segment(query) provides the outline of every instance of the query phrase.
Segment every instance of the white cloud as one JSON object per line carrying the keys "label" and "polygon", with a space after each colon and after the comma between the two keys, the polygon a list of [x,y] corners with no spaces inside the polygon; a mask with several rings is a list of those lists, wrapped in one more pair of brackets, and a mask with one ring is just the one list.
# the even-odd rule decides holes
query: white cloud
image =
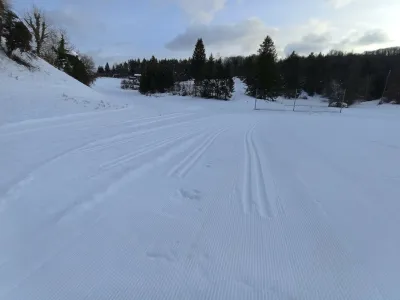
{"label": "white cloud", "polygon": [[166,49],[177,51],[193,51],[197,38],[203,38],[207,51],[219,52],[223,55],[229,55],[255,53],[263,40],[268,34],[273,36],[277,33],[277,29],[273,28],[268,28],[259,18],[251,18],[238,23],[221,25],[193,25],[187,28],[185,32],[176,36],[175,38],[166,44]]}
{"label": "white cloud", "polygon": [[336,9],[339,9],[344,7],[355,1],[356,0],[325,0]]}
{"label": "white cloud", "polygon": [[206,24],[212,21],[216,13],[224,8],[228,0],[169,0],[179,5],[186,14],[188,14],[192,22],[197,23]]}

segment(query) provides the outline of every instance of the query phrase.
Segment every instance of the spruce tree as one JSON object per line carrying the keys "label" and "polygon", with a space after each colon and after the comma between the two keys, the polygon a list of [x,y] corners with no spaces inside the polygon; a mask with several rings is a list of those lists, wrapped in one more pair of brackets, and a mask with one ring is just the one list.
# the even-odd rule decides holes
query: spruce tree
{"label": "spruce tree", "polygon": [[111,72],[110,67],[108,62],[107,62],[104,69],[105,71],[106,76],[109,76],[110,74],[110,70]]}
{"label": "spruce tree", "polygon": [[11,56],[13,51],[18,49],[22,52],[30,51],[31,49],[30,43],[32,38],[32,36],[25,24],[21,22],[16,14],[10,10],[5,11],[2,32],[2,36],[6,39],[5,43],[7,48],[7,55]]}
{"label": "spruce tree", "polygon": [[203,41],[200,37],[196,43],[192,58],[191,65],[191,75],[195,82],[196,91],[195,96],[199,95],[198,94],[197,90],[199,90],[200,85],[201,87],[202,82],[205,78],[205,77],[206,55]]}
{"label": "spruce tree", "polygon": [[[286,97],[291,98],[296,98],[298,93],[300,92],[300,57],[293,51],[291,55],[286,58],[282,63],[282,67],[281,69],[284,81],[284,93]],[[297,95],[296,93],[297,90]]]}
{"label": "spruce tree", "polygon": [[267,36],[261,45],[258,51],[258,55],[255,61],[255,65],[254,84],[251,91],[256,98],[261,99],[274,101],[278,97],[279,79],[279,73],[277,67],[277,55],[276,51],[275,46],[271,38]]}
{"label": "spruce tree", "polygon": [[65,39],[63,35],[62,34],[60,41],[59,41],[57,49],[54,49],[55,52],[57,57],[56,58],[55,66],[59,69],[62,70],[67,73],[70,74],[71,70],[71,66],[69,64],[67,54],[68,56],[68,52],[65,46]]}
{"label": "spruce tree", "polygon": [[206,98],[213,98],[215,95],[216,84],[215,83],[215,62],[214,58],[212,54],[210,54],[209,58],[206,63],[205,70],[205,74],[204,78],[202,82],[201,95],[201,97]]}

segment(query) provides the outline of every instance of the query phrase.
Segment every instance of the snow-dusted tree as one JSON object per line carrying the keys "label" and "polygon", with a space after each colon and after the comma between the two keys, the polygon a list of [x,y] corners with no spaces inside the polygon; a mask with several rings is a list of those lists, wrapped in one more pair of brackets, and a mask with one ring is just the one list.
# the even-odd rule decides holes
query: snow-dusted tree
{"label": "snow-dusted tree", "polygon": [[56,62],[57,58],[56,52],[54,50],[58,47],[62,37],[64,38],[64,41],[65,47],[68,51],[72,51],[74,48],[72,44],[70,42],[68,34],[66,30],[65,29],[50,27],[48,30],[48,36],[44,41],[42,45],[41,52],[41,57],[49,63],[53,65],[54,66],[56,66]]}
{"label": "snow-dusted tree", "polygon": [[41,51],[43,45],[50,36],[50,29],[49,24],[43,12],[37,7],[33,6],[31,10],[25,13],[24,20],[26,25],[32,33],[35,46],[36,55],[41,56]]}
{"label": "snow-dusted tree", "polygon": [[331,80],[330,84],[326,92],[326,96],[328,97],[329,101],[329,106],[334,106],[341,107],[343,101],[345,90],[343,87],[341,82],[337,80]]}

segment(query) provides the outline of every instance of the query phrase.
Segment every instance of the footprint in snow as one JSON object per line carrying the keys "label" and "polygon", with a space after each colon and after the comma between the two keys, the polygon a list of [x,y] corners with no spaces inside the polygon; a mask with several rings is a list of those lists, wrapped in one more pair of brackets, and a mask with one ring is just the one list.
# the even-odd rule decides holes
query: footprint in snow
{"label": "footprint in snow", "polygon": [[200,201],[201,199],[201,193],[200,191],[195,189],[191,190],[179,189],[177,192],[178,196],[183,199],[188,199],[194,201]]}

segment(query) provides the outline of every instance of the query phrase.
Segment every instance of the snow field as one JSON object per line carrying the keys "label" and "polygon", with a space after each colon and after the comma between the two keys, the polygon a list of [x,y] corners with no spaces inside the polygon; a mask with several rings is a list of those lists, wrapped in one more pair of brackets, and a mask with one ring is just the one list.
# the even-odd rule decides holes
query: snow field
{"label": "snow field", "polygon": [[400,240],[399,234],[400,163],[398,159],[400,119],[397,110],[364,106],[346,110],[342,113],[298,113],[281,109],[283,104],[259,103],[260,111],[253,111],[253,100],[243,95],[243,87],[237,81],[235,97],[231,102],[168,96],[156,98],[140,96],[137,92],[120,91],[116,79],[99,79],[92,91],[112,104],[128,102],[128,108],[98,112],[82,107],[78,114],[63,115],[46,102],[46,113],[23,119],[9,117],[12,123],[0,125],[0,198],[0,299],[267,299],[278,300],[309,299],[398,299],[399,256]]}

